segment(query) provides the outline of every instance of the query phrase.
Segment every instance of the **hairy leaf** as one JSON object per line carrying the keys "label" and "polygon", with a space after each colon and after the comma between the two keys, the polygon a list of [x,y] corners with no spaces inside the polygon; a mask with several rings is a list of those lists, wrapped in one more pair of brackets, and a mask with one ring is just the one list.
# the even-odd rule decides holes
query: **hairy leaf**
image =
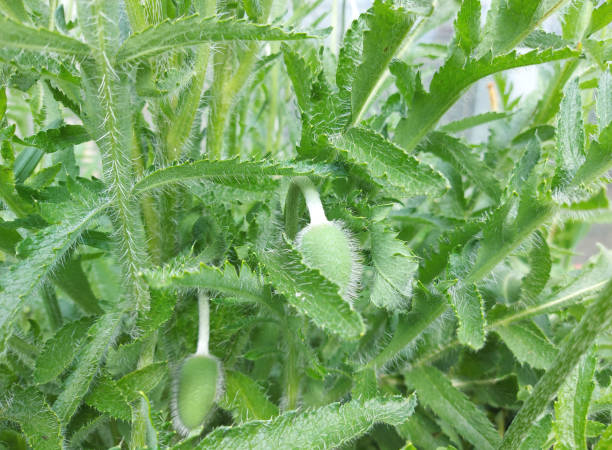
{"label": "hairy leaf", "polygon": [[500,442],[500,438],[482,410],[468,400],[466,396],[451,385],[450,381],[438,370],[432,367],[416,368],[405,374],[407,383],[416,390],[421,403],[434,411],[434,413],[451,426],[462,436],[476,447],[484,449],[496,449]]}
{"label": "hairy leaf", "polygon": [[355,400],[342,404],[336,403],[302,412],[289,412],[269,421],[259,421],[251,422],[235,427],[220,427],[205,437],[196,448],[231,448],[235,449],[264,448],[286,449],[298,447],[338,447],[364,434],[376,423],[384,423],[394,426],[400,425],[410,417],[414,410],[416,402],[415,396],[405,397],[375,398],[363,401]]}

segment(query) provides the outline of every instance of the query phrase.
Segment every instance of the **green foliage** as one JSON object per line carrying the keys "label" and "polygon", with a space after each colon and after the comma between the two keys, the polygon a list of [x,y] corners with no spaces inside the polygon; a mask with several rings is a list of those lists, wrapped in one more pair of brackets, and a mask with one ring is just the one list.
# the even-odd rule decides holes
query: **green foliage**
{"label": "green foliage", "polygon": [[[587,255],[580,243],[592,224],[610,226],[609,173],[612,168],[612,74],[610,70],[610,2],[589,0],[493,0],[484,18],[484,1],[373,0],[352,23],[346,22],[351,2],[248,0],[241,1],[183,0],[0,0],[0,441],[0,448],[310,448],[605,449],[612,446],[611,395],[612,252],[604,247]],[[529,66],[531,79],[515,78],[513,69]],[[332,31],[318,29],[321,22],[330,19]]]}

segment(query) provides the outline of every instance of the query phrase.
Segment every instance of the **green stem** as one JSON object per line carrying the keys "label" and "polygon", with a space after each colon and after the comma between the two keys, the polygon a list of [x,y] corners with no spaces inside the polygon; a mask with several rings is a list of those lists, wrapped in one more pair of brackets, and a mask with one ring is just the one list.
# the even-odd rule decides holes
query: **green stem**
{"label": "green stem", "polygon": [[612,322],[612,307],[610,303],[612,299],[612,282],[610,280],[598,297],[588,309],[577,326],[568,337],[553,364],[537,383],[531,395],[525,402],[513,420],[499,448],[512,450],[518,449],[532,426],[543,412],[569,374],[598,337],[607,330]]}
{"label": "green stem", "polygon": [[198,341],[197,346],[196,354],[205,356],[209,354],[210,313],[210,309],[208,296],[203,293],[199,293],[198,297],[199,319]]}
{"label": "green stem", "polygon": [[[132,433],[130,437],[130,444],[129,448],[133,450],[148,448],[149,406],[144,398],[139,397],[138,401],[138,405],[132,408]],[[154,362],[155,350],[157,343],[158,335],[156,330],[144,340],[143,346],[137,366],[140,369],[146,367]]]}

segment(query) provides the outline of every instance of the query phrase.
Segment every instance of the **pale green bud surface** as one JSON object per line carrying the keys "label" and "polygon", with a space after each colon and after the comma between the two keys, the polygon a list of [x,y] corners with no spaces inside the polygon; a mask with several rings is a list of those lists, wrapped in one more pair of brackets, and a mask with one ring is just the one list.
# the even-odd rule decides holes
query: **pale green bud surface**
{"label": "pale green bud surface", "polygon": [[300,232],[297,237],[297,246],[302,254],[305,263],[310,267],[319,270],[322,275],[339,286],[341,296],[348,299],[353,296],[359,279],[360,265],[353,241],[348,232],[337,222],[325,222],[309,225]]}
{"label": "pale green bud surface", "polygon": [[194,355],[187,358],[183,363],[178,372],[175,396],[175,419],[180,427],[186,431],[190,431],[202,425],[213,408],[220,394],[222,377],[220,363],[216,358],[208,355]]}

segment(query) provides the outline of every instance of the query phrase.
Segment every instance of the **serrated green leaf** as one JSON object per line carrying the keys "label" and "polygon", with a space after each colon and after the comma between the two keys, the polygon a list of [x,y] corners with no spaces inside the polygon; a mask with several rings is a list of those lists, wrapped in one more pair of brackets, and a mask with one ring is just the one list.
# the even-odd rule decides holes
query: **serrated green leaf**
{"label": "serrated green leaf", "polygon": [[195,288],[208,289],[237,297],[246,301],[270,305],[269,295],[264,288],[262,278],[251,271],[247,265],[243,264],[239,272],[230,264],[226,263],[222,269],[203,264],[189,264],[183,265],[170,265],[160,270],[148,270],[143,273],[150,285],[160,288],[176,287],[181,288]]}
{"label": "serrated green leaf", "polygon": [[442,131],[448,133],[456,133],[481,125],[506,118],[510,116],[510,114],[505,112],[488,112],[484,113],[457,120],[444,125],[439,128]]}
{"label": "serrated green leaf", "polygon": [[462,284],[455,288],[451,289],[450,293],[451,305],[458,320],[458,327],[457,334],[460,342],[475,349],[479,349],[484,345],[485,339],[485,328],[484,301],[480,292],[475,284]]}
{"label": "serrated green leaf", "polygon": [[459,12],[455,21],[455,38],[459,46],[462,48],[466,55],[470,55],[480,42],[480,26],[481,6],[479,0],[463,0]]}
{"label": "serrated green leaf", "polygon": [[101,377],[100,381],[91,392],[90,391],[84,399],[85,403],[93,407],[97,410],[114,418],[126,421],[131,419],[132,410],[126,398],[113,379],[106,377]]}
{"label": "serrated green leaf", "polygon": [[126,421],[131,420],[132,410],[130,404],[139,398],[141,392],[147,393],[161,382],[167,373],[167,363],[159,362],[148,365],[124,376],[118,380],[114,380],[105,376],[85,398],[85,402],[100,411],[109,414],[113,417]]}
{"label": "serrated green leaf", "polygon": [[309,111],[311,104],[311,82],[312,84],[311,74],[306,62],[297,52],[292,51],[290,47],[283,43],[281,48],[283,52],[285,66],[293,87],[296,97],[298,105],[301,111]]}
{"label": "serrated green leaf", "polygon": [[251,161],[243,162],[233,159],[216,161],[206,160],[186,163],[159,169],[143,177],[134,187],[134,192],[138,194],[150,190],[174,183],[179,183],[194,180],[207,179],[213,182],[227,185],[240,187],[244,189],[259,189],[256,183],[261,183],[264,177],[270,179],[277,176],[294,176],[318,174],[327,175],[331,172],[327,167],[312,165],[300,162],[296,163],[276,164],[272,163]]}
{"label": "serrated green leaf", "polygon": [[503,305],[497,305],[494,309],[489,312],[489,319],[492,323],[492,328],[500,337],[521,363],[526,363],[537,369],[548,369],[552,364],[558,353],[556,348],[537,325],[532,320],[528,320],[495,326],[494,321],[507,310]]}
{"label": "serrated green leaf", "polygon": [[392,232],[380,224],[374,224],[370,229],[371,243],[371,253],[372,261],[375,271],[373,285],[371,289],[371,301],[377,306],[393,311],[404,308],[407,300],[411,295],[413,279],[418,267],[417,259],[404,242],[396,238]]}
{"label": "serrated green leaf", "polygon": [[77,363],[74,370],[67,378],[65,388],[59,395],[53,405],[53,409],[63,423],[67,423],[75,413],[89,389],[91,383],[98,370],[103,357],[112,343],[120,328],[122,313],[108,313],[96,321],[88,330],[89,342],[81,348],[77,357]]}
{"label": "serrated green leaf", "polygon": [[466,59],[464,56],[454,53],[435,74],[430,85],[429,92],[416,95],[411,109],[407,117],[402,119],[398,124],[394,140],[402,147],[407,150],[412,150],[420,141],[436,124],[442,116],[459,98],[467,87],[481,78],[504,70],[578,56],[578,53],[567,48],[558,50],[548,49],[541,52],[533,51],[519,55],[515,52],[493,57],[487,54],[477,59],[472,58]]}
{"label": "serrated green leaf", "polygon": [[544,288],[549,280],[552,263],[549,248],[545,239],[541,233],[535,232],[532,247],[528,255],[528,262],[531,270],[522,279],[520,300],[527,305],[533,305],[537,303],[537,298]]}
{"label": "serrated green leaf", "polygon": [[475,155],[472,152],[470,148],[457,139],[440,132],[433,132],[428,135],[421,144],[417,147],[417,151],[430,152],[453,165],[459,172],[463,173],[482,191],[489,196],[492,200],[497,201],[501,196],[501,189],[498,181],[487,166]]}
{"label": "serrated green leaf", "polygon": [[388,362],[392,360],[413,342],[445,311],[449,308],[448,300],[445,296],[431,292],[420,283],[415,290],[415,294],[412,299],[412,310],[406,315],[400,316],[397,327],[392,338],[383,350],[375,357],[370,360],[367,366],[378,368],[384,367]]}
{"label": "serrated green leaf", "polygon": [[203,18],[195,15],[173,21],[165,21],[130,36],[119,49],[117,55],[117,63],[124,63],[161,54],[168,51],[175,50],[208,42],[239,40],[251,40],[274,41],[307,39],[314,37],[306,33],[289,31],[276,27],[229,19],[219,20],[212,18]]}
{"label": "serrated green leaf", "polygon": [[33,28],[29,26],[18,23],[7,17],[0,15],[0,27],[3,31],[0,37],[0,45],[5,48],[33,51],[44,53],[50,52],[72,56],[87,56],[90,52],[90,48],[85,44],[77,40],[61,34],[41,28]]}
{"label": "serrated green leaf", "polygon": [[46,450],[54,450],[63,448],[63,439],[60,422],[58,417],[48,405],[43,396],[36,388],[32,387],[25,389],[19,386],[15,386],[10,394],[8,398],[4,398],[0,404],[0,418],[7,420],[13,421],[19,424],[30,446],[35,449]]}
{"label": "serrated green leaf", "polygon": [[394,190],[401,191],[405,196],[428,195],[437,196],[442,194],[448,187],[446,179],[429,165],[421,162],[413,156],[408,154],[376,132],[365,128],[351,128],[345,135],[337,137],[334,142],[335,147],[345,154],[348,159],[360,165],[376,180],[384,186],[388,185]]}
{"label": "serrated green leaf", "polygon": [[56,331],[55,335],[46,341],[42,350],[36,361],[34,373],[34,378],[37,383],[42,384],[49,382],[61,375],[66,368],[70,365],[81,346],[88,330],[92,323],[93,319],[89,317],[85,318],[65,324],[63,327]]}
{"label": "serrated green leaf", "polygon": [[584,142],[585,140],[582,116],[582,106],[579,86],[577,77],[571,82],[570,82],[564,92],[564,96],[561,102],[559,119],[557,129],[557,145],[556,162],[557,164],[553,184],[555,188],[560,189],[569,184],[576,173],[585,160]]}
{"label": "serrated green leaf", "polygon": [[29,246],[29,257],[10,266],[0,277],[0,286],[4,289],[0,293],[0,329],[7,330],[8,324],[24,299],[31,295],[40,283],[44,281],[52,272],[60,260],[70,249],[90,222],[108,205],[108,201],[104,197],[90,203],[85,211],[82,205],[67,207],[64,212],[66,218],[63,222],[47,227],[20,244]]}
{"label": "serrated green leaf", "polygon": [[587,450],[586,432],[587,418],[592,394],[595,386],[593,379],[597,361],[595,354],[593,352],[585,355],[568,377],[559,391],[555,405],[555,417],[554,428],[557,441],[555,449],[568,449]]}
{"label": "serrated green leaf", "polygon": [[596,102],[598,121],[598,127],[601,132],[612,122],[612,73],[606,69],[599,79],[597,93],[597,104]]}
{"label": "serrated green leaf", "polygon": [[325,448],[338,447],[364,434],[376,423],[384,423],[394,426],[404,423],[412,414],[417,400],[414,395],[407,398],[397,397],[368,399],[364,401],[355,400],[342,404],[335,403],[318,408],[299,412],[289,412],[269,421],[256,421],[233,427],[219,427],[205,437],[195,448],[201,449],[210,448],[256,449]]}
{"label": "serrated green leaf", "polygon": [[389,63],[411,28],[414,21],[414,16],[402,8],[394,8],[392,2],[376,0],[373,5],[362,17],[367,27],[363,33],[363,52],[361,56],[361,62],[357,68],[352,82],[351,91],[352,118],[351,125],[359,123],[383,74],[387,69]]}
{"label": "serrated green leaf", "polygon": [[288,246],[279,251],[262,253],[261,257],[267,272],[270,283],[280,292],[284,294],[289,304],[308,317],[318,326],[345,339],[354,339],[364,334],[365,328],[363,321],[359,313],[345,300],[340,296],[338,286],[328,280],[317,270],[311,269],[303,262],[302,257],[298,251],[292,247]]}
{"label": "serrated green leaf", "polygon": [[591,0],[572,0],[566,9],[561,19],[563,38],[573,42],[578,42],[583,39],[590,23],[592,11],[593,11],[593,4]]}
{"label": "serrated green leaf", "polygon": [[268,420],[278,415],[278,407],[269,400],[256,382],[243,373],[230,370],[224,372],[224,379],[225,393],[221,404],[223,408],[232,411],[233,415],[241,422],[245,422],[251,420]]}
{"label": "serrated green leaf", "polygon": [[500,443],[499,436],[482,410],[469,401],[467,397],[453,386],[443,373],[433,367],[418,367],[405,374],[408,385],[415,389],[421,403],[431,409],[443,420],[450,425],[463,437],[477,448],[482,449],[496,449]]}
{"label": "serrated green leaf", "polygon": [[491,49],[495,55],[513,48],[518,44],[535,28],[546,18],[566,2],[568,0],[494,0],[490,7],[485,26],[483,41],[480,49],[482,53]]}

